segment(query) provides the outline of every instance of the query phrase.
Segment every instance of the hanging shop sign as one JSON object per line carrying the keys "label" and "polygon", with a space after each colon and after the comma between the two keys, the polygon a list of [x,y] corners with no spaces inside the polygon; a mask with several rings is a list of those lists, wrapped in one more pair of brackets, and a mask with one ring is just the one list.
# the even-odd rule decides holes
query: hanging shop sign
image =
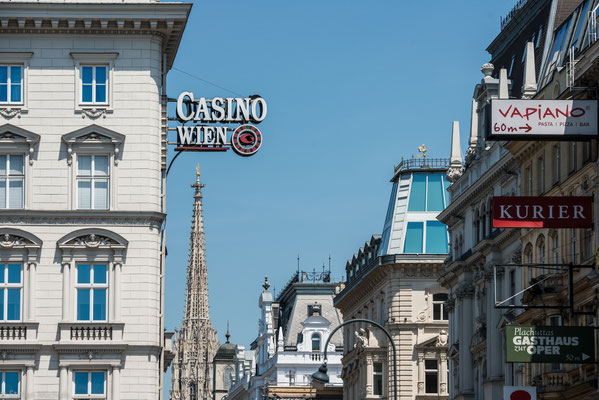
{"label": "hanging shop sign", "polygon": [[570,140],[577,139],[581,140],[597,138],[598,132],[598,100],[505,100],[495,99],[491,101],[489,125],[487,127],[487,139],[492,140]]}
{"label": "hanging shop sign", "polygon": [[504,400],[537,400],[537,396],[536,387],[532,386],[504,386]]}
{"label": "hanging shop sign", "polygon": [[255,154],[261,146],[263,141],[261,131],[255,126],[265,119],[267,112],[267,105],[265,100],[257,95],[246,98],[225,98],[217,97],[210,99],[203,98],[195,99],[193,92],[182,92],[177,99],[176,110],[176,116],[181,125],[176,126],[177,134],[177,144],[176,151],[226,151],[231,149],[240,156],[250,156]]}
{"label": "hanging shop sign", "polygon": [[561,197],[507,196],[497,196],[492,199],[493,228],[593,228],[592,211],[592,196]]}
{"label": "hanging shop sign", "polygon": [[595,331],[593,327],[539,326],[522,326],[506,325],[506,345],[507,353],[506,358],[507,362],[538,363],[595,363]]}

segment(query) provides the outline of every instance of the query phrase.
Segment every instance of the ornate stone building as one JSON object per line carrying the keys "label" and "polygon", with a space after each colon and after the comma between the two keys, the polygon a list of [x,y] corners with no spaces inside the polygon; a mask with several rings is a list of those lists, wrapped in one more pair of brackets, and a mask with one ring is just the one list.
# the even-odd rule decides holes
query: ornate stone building
{"label": "ornate stone building", "polygon": [[[448,238],[445,226],[436,220],[437,215],[448,203],[445,174],[450,160],[422,158],[404,160],[395,168],[391,195],[382,235],[374,235],[346,265],[347,280],[345,288],[335,298],[335,306],[342,312],[344,319],[366,318],[383,325],[391,334],[398,351],[397,363],[398,399],[447,399],[447,357],[448,321],[444,303],[447,299],[447,292],[436,282],[443,271],[443,262],[448,252]],[[394,358],[389,340],[380,329],[364,323],[357,323],[344,326],[344,352],[343,361],[344,400],[394,398],[393,381]]]}
{"label": "ornate stone building", "polygon": [[149,1],[49,1],[38,3],[0,0],[0,398],[39,399],[162,399],[163,373],[169,356],[164,351],[164,255],[162,226],[165,216],[163,198],[166,167],[166,74],[171,69],[192,4]]}
{"label": "ornate stone building", "polygon": [[213,360],[219,346],[216,332],[213,328],[210,320],[208,299],[207,268],[205,254],[205,234],[203,225],[201,189],[205,186],[200,183],[199,165],[196,176],[196,181],[192,186],[195,191],[191,233],[190,238],[190,252],[187,273],[187,282],[185,306],[185,313],[180,332],[175,333],[174,346],[174,358],[172,366],[172,379],[170,399],[193,400],[208,400],[213,399]]}
{"label": "ornate stone building", "polygon": [[318,370],[323,361],[324,346],[332,330],[342,322],[341,317],[333,305],[333,297],[339,290],[339,283],[330,281],[330,272],[310,272],[297,271],[275,300],[269,288],[269,283],[266,279],[259,299],[260,315],[258,336],[247,351],[243,346],[238,346],[235,358],[236,368],[236,379],[227,399],[233,400],[292,399],[342,399],[341,360],[341,353],[343,341],[340,331],[332,337],[327,349],[329,384],[326,388],[318,389],[312,386],[311,375]]}

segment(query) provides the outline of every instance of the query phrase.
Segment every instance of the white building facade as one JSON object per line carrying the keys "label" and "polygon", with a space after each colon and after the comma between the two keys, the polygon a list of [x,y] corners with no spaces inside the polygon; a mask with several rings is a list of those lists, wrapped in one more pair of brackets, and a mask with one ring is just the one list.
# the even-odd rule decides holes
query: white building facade
{"label": "white building facade", "polygon": [[165,217],[163,200],[166,162],[166,111],[165,78],[171,66],[191,7],[187,4],[141,1],[38,2],[0,1],[0,307],[0,374],[2,381],[0,398],[43,399],[161,399],[164,367],[163,299],[164,267],[162,225]]}
{"label": "white building facade", "polygon": [[327,387],[318,390],[312,387],[311,375],[316,372],[323,362],[324,348],[332,330],[342,322],[340,314],[333,305],[333,296],[339,289],[338,283],[330,282],[330,272],[316,273],[297,272],[275,300],[266,281],[258,303],[261,311],[258,336],[251,346],[251,351],[242,346],[237,346],[235,358],[235,382],[229,393],[228,399],[243,400],[259,400],[265,398],[301,399],[310,398],[341,398],[341,388],[343,384],[341,377],[341,361],[343,340],[340,330],[331,338],[327,348],[327,367],[330,381]]}

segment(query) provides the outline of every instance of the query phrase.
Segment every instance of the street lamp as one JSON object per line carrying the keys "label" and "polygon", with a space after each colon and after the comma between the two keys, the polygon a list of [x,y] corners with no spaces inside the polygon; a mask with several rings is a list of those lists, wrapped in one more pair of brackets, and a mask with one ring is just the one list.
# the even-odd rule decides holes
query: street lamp
{"label": "street lamp", "polygon": [[327,372],[327,350],[329,342],[337,330],[348,324],[356,322],[359,323],[367,323],[376,326],[384,332],[389,339],[392,346],[393,354],[393,370],[394,392],[394,399],[397,400],[397,353],[396,346],[388,330],[378,323],[374,321],[366,319],[352,319],[342,323],[335,328],[328,337],[325,344],[324,349],[323,364],[319,367],[318,371],[312,374],[312,381],[315,386],[322,387],[330,381]]}

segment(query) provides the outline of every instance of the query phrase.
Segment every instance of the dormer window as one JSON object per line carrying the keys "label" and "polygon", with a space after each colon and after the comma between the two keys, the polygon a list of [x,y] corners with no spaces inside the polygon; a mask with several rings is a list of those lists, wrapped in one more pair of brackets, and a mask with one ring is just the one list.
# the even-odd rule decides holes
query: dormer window
{"label": "dormer window", "polygon": [[311,338],[312,344],[312,351],[315,352],[319,352],[321,349],[321,338],[320,334],[316,333],[314,334],[313,334]]}

